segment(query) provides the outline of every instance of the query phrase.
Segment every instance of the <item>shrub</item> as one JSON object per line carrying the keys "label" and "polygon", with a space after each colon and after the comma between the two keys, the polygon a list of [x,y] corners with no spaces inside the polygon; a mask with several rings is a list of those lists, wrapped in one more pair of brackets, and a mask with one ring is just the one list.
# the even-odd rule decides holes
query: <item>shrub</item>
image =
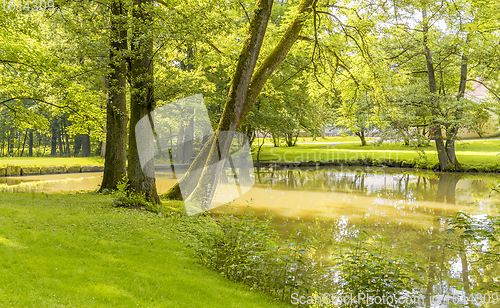
{"label": "shrub", "polygon": [[257,218],[253,213],[249,212],[239,217],[231,214],[221,216],[217,221],[222,232],[219,237],[206,241],[202,246],[197,248],[197,252],[202,264],[215,269],[230,280],[243,283],[287,301],[293,292],[306,293],[310,292],[313,275],[314,264],[306,255],[314,249],[311,239],[304,237],[300,231],[288,241],[282,240],[278,233],[271,227],[272,217],[261,219]]}
{"label": "shrub", "polygon": [[356,229],[351,239],[339,239],[336,245],[338,249],[333,263],[328,265],[317,262],[311,257],[315,249],[313,238],[305,237],[302,232],[296,231],[285,241],[272,226],[272,217],[260,219],[250,212],[238,217],[232,214],[226,214],[219,217],[217,221],[220,232],[212,238],[205,238],[195,250],[202,264],[214,269],[230,280],[246,284],[290,303],[297,299],[297,295],[312,299],[306,306],[315,308],[314,299],[324,300],[320,306],[325,307],[413,307],[411,303],[394,305],[383,304],[379,305],[366,302],[344,304],[332,303],[331,299],[322,297],[326,294],[333,296],[351,295],[356,298],[361,294],[374,297],[392,296],[399,299],[403,296],[413,294],[415,290],[422,286],[418,272],[424,270],[408,255],[395,255],[391,249],[383,247],[384,238],[373,237]]}
{"label": "shrub", "polygon": [[[395,300],[405,296],[415,295],[413,291],[424,285],[420,278],[422,272],[426,271],[409,255],[395,255],[391,249],[384,246],[384,238],[371,236],[367,232],[358,230],[358,234],[346,242],[340,242],[336,256],[337,263],[335,269],[339,272],[337,293],[341,295],[348,295],[354,298],[376,298],[391,297]],[[392,304],[386,303],[377,304],[366,301],[356,303],[352,303],[341,307],[414,307],[410,300],[407,304],[403,303]]]}
{"label": "shrub", "polygon": [[144,194],[131,191],[127,180],[123,179],[117,186],[117,190],[112,193],[112,206],[118,207],[139,208],[144,208],[155,213],[160,213],[160,205],[155,205],[148,201],[144,195]]}

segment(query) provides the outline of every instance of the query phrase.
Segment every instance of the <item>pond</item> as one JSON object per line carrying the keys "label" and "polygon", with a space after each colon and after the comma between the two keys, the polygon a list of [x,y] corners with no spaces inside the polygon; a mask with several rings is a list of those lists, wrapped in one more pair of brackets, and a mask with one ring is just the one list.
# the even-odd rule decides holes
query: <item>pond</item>
{"label": "pond", "polygon": [[[460,210],[476,217],[499,214],[500,209],[500,193],[491,192],[488,184],[500,180],[500,175],[480,173],[442,173],[409,169],[381,168],[327,167],[329,168],[261,169],[255,171],[255,186],[243,196],[232,202],[230,207],[222,206],[211,211],[216,214],[232,211],[239,213],[249,210],[254,211],[257,216],[275,215],[274,225],[283,234],[294,232],[298,229],[317,236],[319,240],[314,257],[329,261],[335,253],[335,244],[339,238],[346,238],[356,232],[355,224],[373,236],[385,237],[385,244],[395,251],[408,253],[427,264],[424,275],[436,279],[424,291],[436,294],[450,294],[462,289],[479,289],[500,283],[500,265],[496,263],[484,264],[478,261],[473,252],[465,247],[462,252],[445,248],[445,241],[456,241],[459,237],[452,238],[444,232],[447,227],[441,217],[452,215]],[[43,192],[47,193],[95,190],[101,182],[102,174],[98,173],[75,174],[0,178],[0,191],[19,192]],[[159,173],[157,179],[158,191],[163,193],[176,182],[169,173]],[[435,305],[432,307],[448,307],[445,305]]]}

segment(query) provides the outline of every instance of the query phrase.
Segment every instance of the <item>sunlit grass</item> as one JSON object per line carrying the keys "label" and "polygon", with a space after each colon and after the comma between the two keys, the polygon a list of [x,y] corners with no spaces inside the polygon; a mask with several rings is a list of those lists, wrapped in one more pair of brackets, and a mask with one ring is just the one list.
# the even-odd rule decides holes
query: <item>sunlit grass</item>
{"label": "sunlit grass", "polygon": [[209,236],[213,227],[209,219],[184,217],[165,218],[149,212],[109,207],[109,197],[88,194],[76,195],[9,194],[2,193],[0,197],[0,307],[285,307],[286,305],[273,302],[266,296],[243,286],[227,281],[218,274],[198,264],[190,244],[196,243],[198,236]]}
{"label": "sunlit grass", "polygon": [[56,166],[104,166],[104,158],[100,157],[8,157],[0,157],[0,167],[11,166],[33,167]]}
{"label": "sunlit grass", "polygon": [[[371,144],[364,146],[354,143],[346,143],[328,147],[317,144],[302,144],[292,147],[274,147],[271,145],[263,145],[260,160],[279,162],[307,162],[311,161],[320,162],[330,162],[334,161],[347,162],[366,159],[375,160],[411,161],[424,160],[427,166],[432,166],[438,164],[437,154],[434,144],[417,150],[400,143],[385,143],[381,145]],[[482,170],[487,171],[500,170],[500,140],[482,140],[478,141],[458,141],[456,145],[456,154],[459,161],[465,168]],[[254,160],[257,156],[257,147],[254,145]]]}
{"label": "sunlit grass", "polygon": [[[326,138],[318,137],[299,137],[297,140],[297,145],[306,143],[325,144],[329,144],[339,142],[358,142],[361,144],[360,138],[356,137],[347,137],[338,136],[334,137],[324,137]],[[264,144],[273,144],[273,138],[265,138]],[[262,138],[258,138],[253,142],[256,144],[262,144]],[[379,138],[366,137],[366,140],[375,140]],[[280,138],[280,143],[285,145],[285,140],[282,138]]]}

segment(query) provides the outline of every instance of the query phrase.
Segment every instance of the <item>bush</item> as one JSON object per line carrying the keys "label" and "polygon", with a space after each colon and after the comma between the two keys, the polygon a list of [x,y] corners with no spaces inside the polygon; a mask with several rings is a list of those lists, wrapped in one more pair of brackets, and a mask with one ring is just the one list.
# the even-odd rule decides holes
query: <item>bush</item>
{"label": "bush", "polygon": [[356,229],[353,237],[349,240],[341,239],[335,244],[338,249],[336,257],[329,266],[313,260],[312,254],[315,250],[313,239],[304,236],[303,232],[297,231],[287,240],[282,239],[276,230],[272,229],[272,218],[259,219],[252,213],[246,213],[239,217],[229,214],[220,216],[217,221],[220,231],[217,236],[205,239],[196,250],[201,263],[216,270],[230,280],[246,284],[289,303],[297,303],[297,295],[311,300],[304,306],[317,307],[317,300],[322,301],[320,307],[413,307],[411,303],[394,305],[383,304],[379,305],[366,302],[343,304],[336,303],[323,296],[340,296],[351,295],[356,298],[361,294],[374,297],[392,296],[398,299],[406,295],[412,295],[422,285],[418,271],[425,271],[408,255],[395,255],[391,249],[382,247],[383,239],[371,236]]}
{"label": "bush", "polygon": [[[338,261],[336,264],[336,269],[339,273],[337,294],[352,296],[354,298],[364,298],[384,298],[392,297],[392,299],[399,299],[403,296],[408,296],[415,295],[414,291],[423,285],[423,281],[420,280],[421,272],[426,271],[409,255],[395,255],[392,250],[383,246],[384,242],[384,238],[371,236],[364,231],[358,230],[358,234],[346,242],[340,243],[336,257]],[[401,303],[396,304],[384,303],[380,304],[374,303],[370,304],[368,300],[364,302],[352,303],[343,307],[414,307],[410,300],[407,304]]]}
{"label": "bush", "polygon": [[112,193],[112,206],[118,207],[137,208],[143,208],[152,212],[156,213],[160,213],[160,206],[153,204],[147,200],[143,193],[137,193],[129,190],[129,185],[127,180],[123,179],[117,186],[117,190]]}
{"label": "bush", "polygon": [[218,224],[222,232],[220,236],[205,242],[203,246],[197,248],[197,252],[202,264],[215,269],[230,280],[243,283],[286,301],[290,299],[292,293],[296,292],[304,294],[310,292],[313,279],[314,263],[305,256],[314,250],[311,239],[304,237],[300,231],[288,241],[282,240],[277,232],[271,228],[272,216],[261,220],[252,213],[246,213],[240,217],[230,214],[219,217]]}

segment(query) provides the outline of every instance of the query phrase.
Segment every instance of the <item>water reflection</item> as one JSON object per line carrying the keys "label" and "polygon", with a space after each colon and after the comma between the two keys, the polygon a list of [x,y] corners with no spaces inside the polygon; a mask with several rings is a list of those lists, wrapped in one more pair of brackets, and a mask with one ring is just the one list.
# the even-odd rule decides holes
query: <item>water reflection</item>
{"label": "water reflection", "polygon": [[98,172],[99,173],[81,173],[59,174],[24,176],[12,177],[0,177],[0,192],[7,192],[36,193],[41,192],[48,193],[75,192],[93,190],[97,188],[102,181],[102,173]]}
{"label": "water reflection", "polygon": [[[370,171],[355,169],[336,168],[315,170],[265,170],[257,175],[261,194],[254,194],[254,210],[261,215],[272,213],[277,214],[276,227],[285,234],[297,229],[317,235],[320,240],[315,258],[331,263],[337,245],[355,232],[354,225],[362,225],[361,229],[374,236],[386,237],[387,245],[397,252],[405,252],[426,263],[424,274],[425,287],[420,293],[427,294],[424,307],[451,307],[450,303],[459,301],[461,295],[471,299],[473,289],[483,295],[497,287],[500,279],[500,267],[498,262],[485,262],[456,234],[443,233],[448,227],[440,217],[451,215],[460,210],[476,216],[495,215],[500,211],[499,197],[491,192],[487,185],[494,180],[500,180],[498,175],[426,172],[390,169]],[[478,303],[470,307],[498,307],[500,303],[494,304]]]}

